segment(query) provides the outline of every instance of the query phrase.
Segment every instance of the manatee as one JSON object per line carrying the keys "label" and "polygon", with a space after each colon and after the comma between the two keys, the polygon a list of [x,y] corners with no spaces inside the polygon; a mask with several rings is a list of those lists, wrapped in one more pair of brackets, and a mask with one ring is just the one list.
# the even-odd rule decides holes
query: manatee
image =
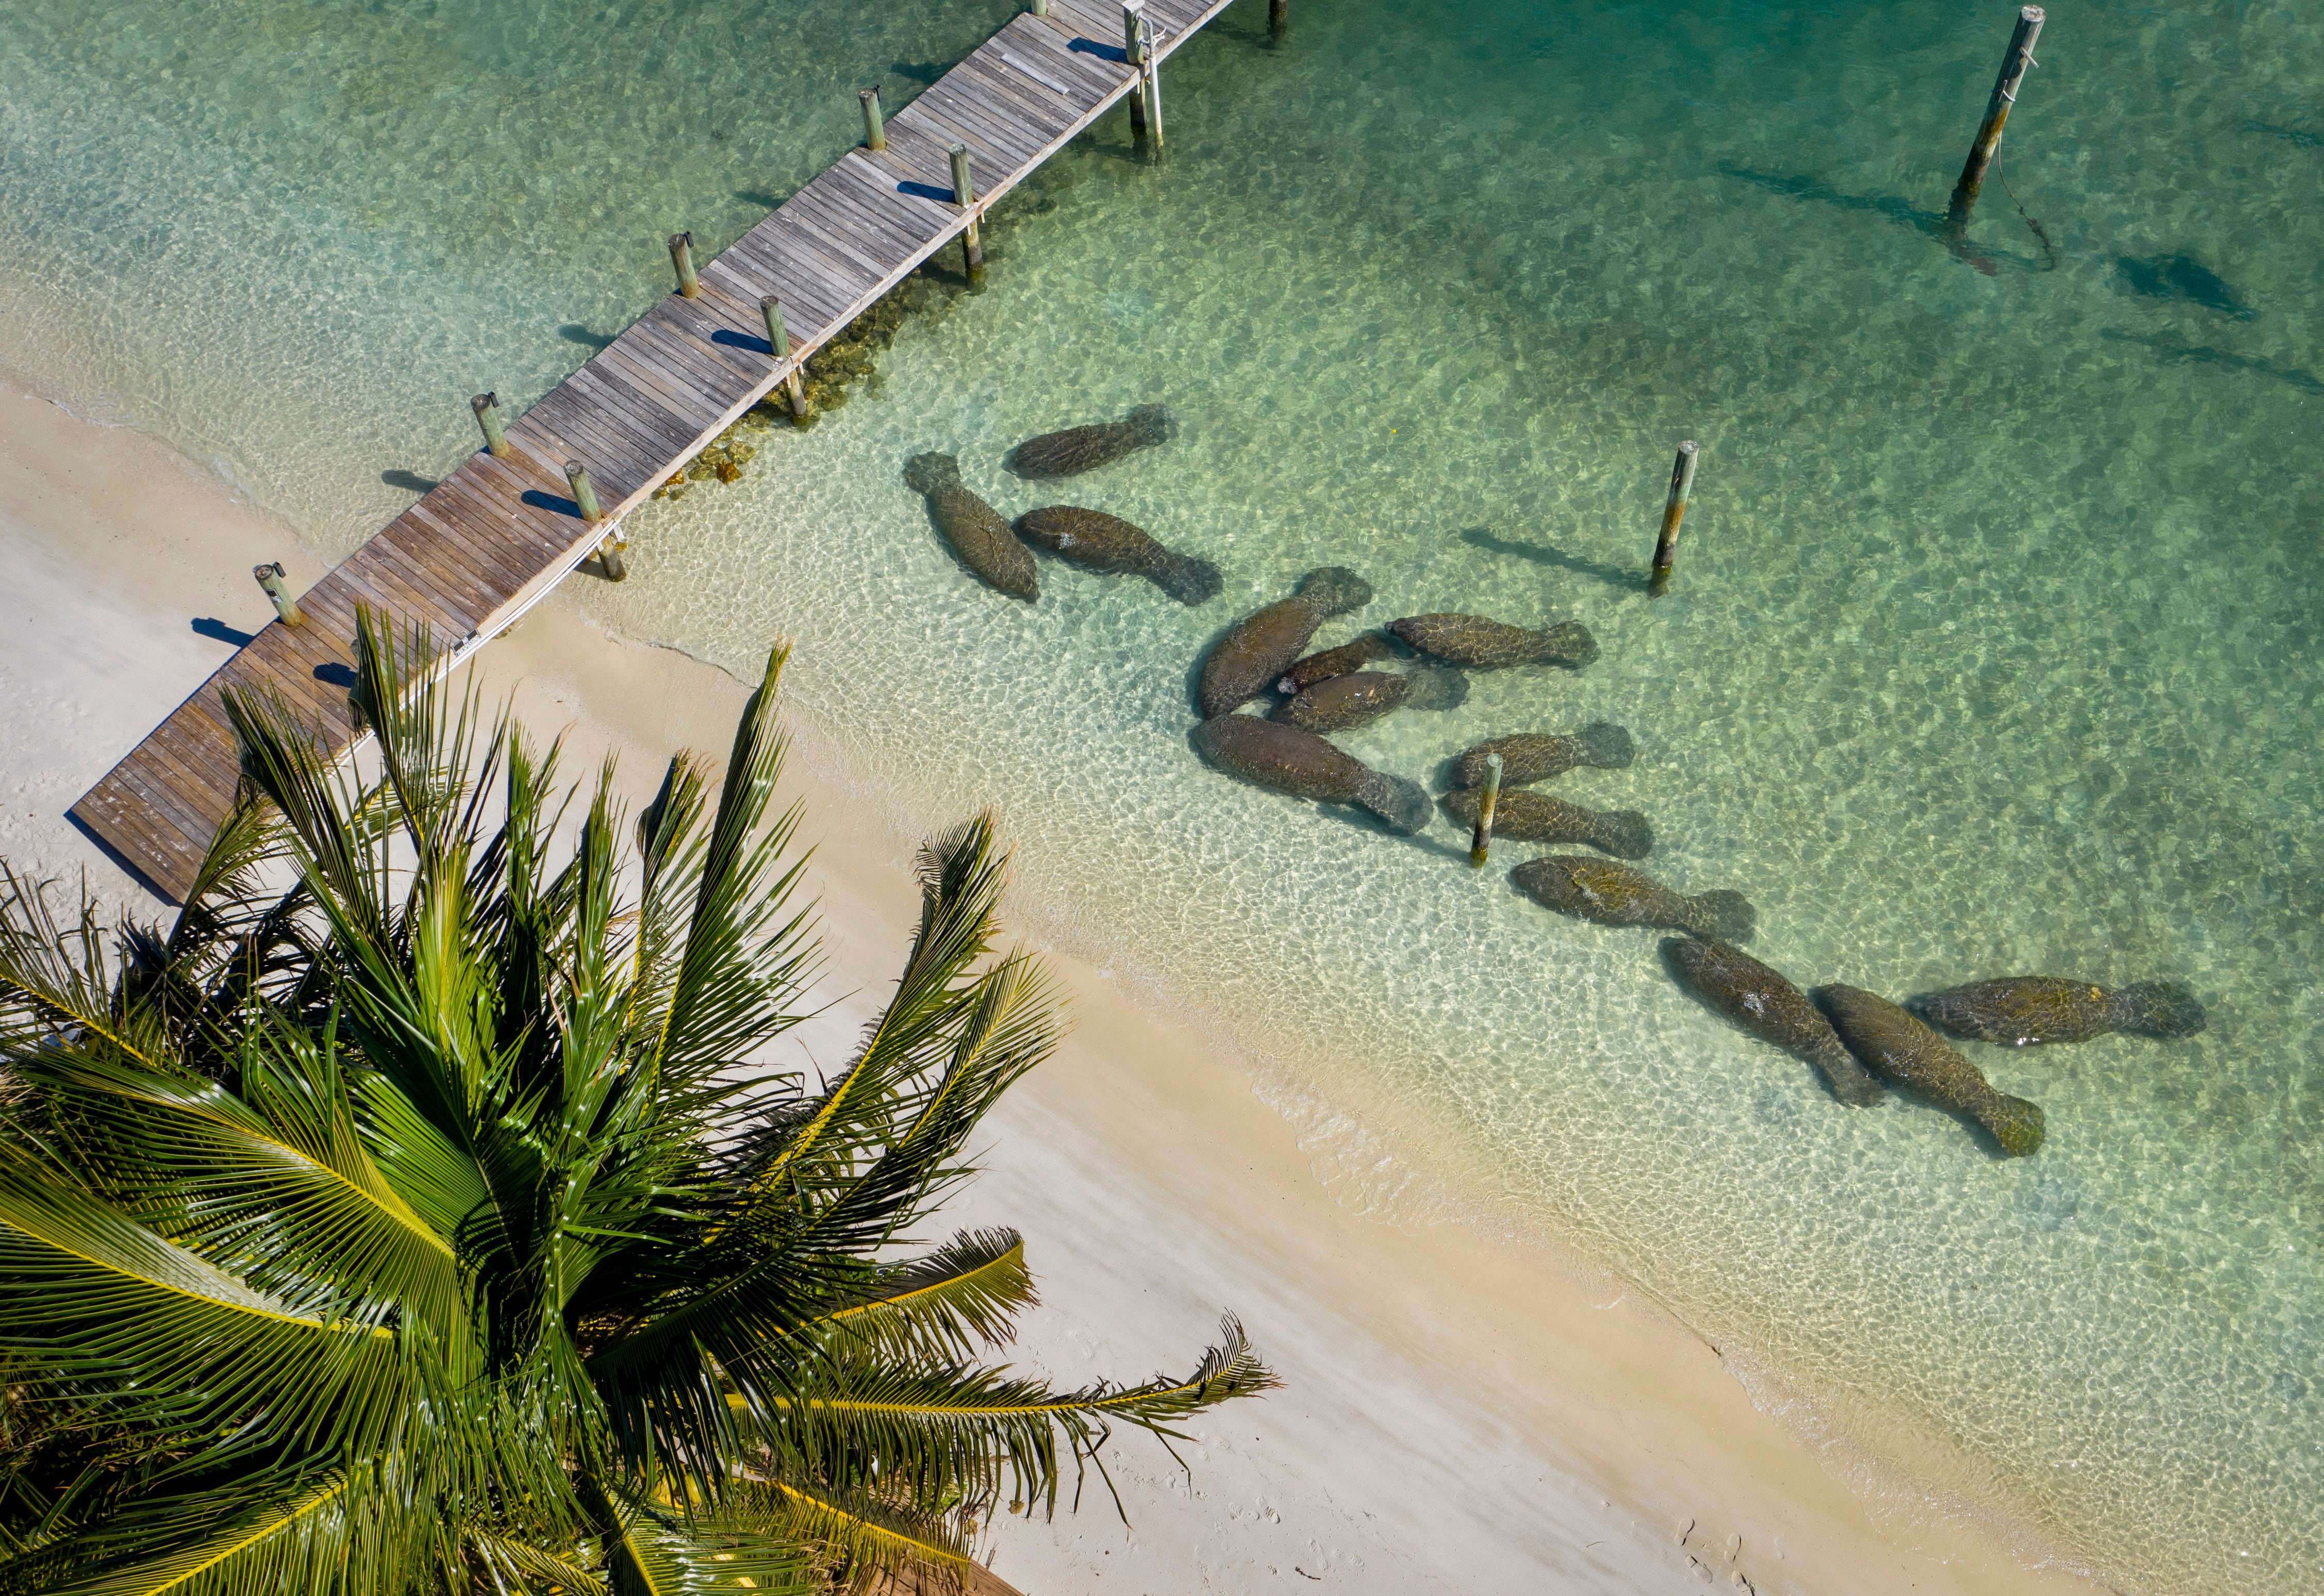
{"label": "manatee", "polygon": [[1419,710],[1450,710],[1466,700],[1470,685],[1462,673],[1444,668],[1425,668],[1409,674],[1362,671],[1328,678],[1281,705],[1272,715],[1277,720],[1319,734],[1364,726],[1399,707]]}
{"label": "manatee", "polygon": [[1775,970],[1722,941],[1670,937],[1660,947],[1675,978],[1702,1002],[1746,1031],[1795,1054],[1816,1067],[1842,1102],[1866,1107],[1879,1101],[1883,1089],[1848,1050],[1828,1019],[1796,986]]}
{"label": "manatee", "polygon": [[1219,569],[1211,562],[1171,551],[1137,526],[1102,512],[1071,506],[1053,506],[1025,512],[1014,524],[1019,535],[1071,563],[1093,571],[1142,576],[1180,603],[1195,606],[1218,595],[1222,585]]}
{"label": "manatee", "polygon": [[1018,475],[1028,477],[1059,477],[1075,475],[1111,461],[1140,448],[1159,445],[1175,435],[1176,428],[1166,407],[1157,404],[1137,407],[1124,421],[1088,425],[1042,435],[1020,443],[1011,454],[1010,466]]}
{"label": "manatee", "polygon": [[964,564],[985,583],[1007,595],[1029,601],[1038,598],[1038,577],[1030,552],[1010,531],[1008,524],[991,507],[961,483],[955,456],[924,452],[908,462],[904,472],[907,485],[926,496],[943,532]]}
{"label": "manatee", "polygon": [[1398,651],[1396,644],[1384,632],[1375,631],[1363,633],[1350,642],[1302,658],[1290,667],[1276,683],[1277,691],[1294,696],[1331,677],[1351,673],[1376,660],[1395,657]]}
{"label": "manatee", "polygon": [[1913,1014],[1879,995],[1845,984],[1821,986],[1811,994],[1851,1054],[1878,1075],[1943,1106],[1969,1113],[1986,1126],[2007,1154],[2024,1157],[2038,1149],[2043,1139],[2043,1112],[2036,1103],[1998,1092],[1974,1066]]}
{"label": "manatee", "polygon": [[1370,604],[1372,590],[1360,577],[1343,567],[1323,567],[1305,574],[1293,596],[1277,602],[1237,623],[1205,660],[1200,678],[1199,703],[1206,718],[1222,715],[1267,690],[1296,659],[1324,619]]}
{"label": "manatee", "polygon": [[1437,613],[1401,618],[1388,623],[1388,629],[1416,650],[1454,664],[1480,669],[1552,662],[1579,669],[1598,657],[1598,644],[1588,628],[1577,623],[1563,623],[1543,631],[1528,630],[1475,616],[1457,613]]}
{"label": "manatee", "polygon": [[1193,734],[1203,758],[1215,768],[1257,786],[1320,801],[1359,805],[1373,812],[1400,834],[1413,835],[1427,826],[1431,810],[1425,791],[1415,782],[1374,770],[1313,733],[1259,717],[1229,714],[1208,719]]}
{"label": "manatee", "polygon": [[1535,733],[1516,734],[1490,740],[1462,753],[1455,767],[1455,781],[1462,787],[1479,787],[1485,778],[1488,757],[1497,752],[1503,758],[1503,787],[1526,785],[1554,778],[1580,765],[1616,770],[1632,764],[1636,751],[1630,735],[1624,728],[1607,723],[1592,723],[1572,736]]}
{"label": "manatee", "polygon": [[1976,1039],[2012,1047],[2086,1040],[2116,1030],[2159,1038],[2184,1038],[2204,1030],[2208,1017],[2190,989],[2173,982],[2140,982],[2113,991],[2082,981],[2041,975],[1994,979],[1917,997],[1909,1005],[1939,1029]]}
{"label": "manatee", "polygon": [[1628,866],[1583,855],[1552,854],[1522,863],[1510,872],[1515,884],[1545,907],[1612,927],[1646,927],[1686,932],[1697,936],[1733,942],[1748,939],[1755,927],[1756,911],[1741,893],[1723,889],[1692,897],[1677,893]]}
{"label": "manatee", "polygon": [[[1503,790],[1498,798],[1493,836],[1501,840],[1564,844],[1582,843],[1624,859],[1642,859],[1652,850],[1653,834],[1646,816],[1635,811],[1596,811],[1527,790]],[[1450,816],[1463,829],[1474,831],[1480,802],[1479,789],[1466,789],[1449,793],[1440,801]]]}

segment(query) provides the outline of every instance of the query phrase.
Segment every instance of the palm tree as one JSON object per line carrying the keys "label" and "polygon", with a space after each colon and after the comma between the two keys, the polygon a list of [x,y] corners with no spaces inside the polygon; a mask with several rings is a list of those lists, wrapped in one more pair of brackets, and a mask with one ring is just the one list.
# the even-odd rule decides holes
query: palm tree
{"label": "palm tree", "polygon": [[692,756],[673,759],[628,848],[607,767],[581,809],[546,752],[431,675],[432,641],[364,616],[355,702],[376,735],[375,775],[331,765],[278,704],[229,705],[253,793],[218,837],[172,930],[106,932],[88,906],[60,918],[47,889],[0,872],[0,1590],[134,1596],[426,1591],[669,1593],[952,1584],[973,1578],[975,1527],[999,1503],[1055,1510],[1062,1480],[1093,1464],[1116,1423],[1169,1439],[1187,1415],[1274,1384],[1233,1322],[1186,1377],[1065,1391],[975,1361],[1035,1299],[1019,1235],[988,1229],[917,1250],[916,1229],[967,1173],[963,1145],[988,1107],[1055,1044],[1046,978],[1024,954],[991,955],[1006,860],[980,817],[923,851],[923,914],[892,998],[836,1076],[813,1083],[765,1064],[814,968],[791,812],[765,823],[785,744],[773,719],[780,649],[746,709],[718,792]]}

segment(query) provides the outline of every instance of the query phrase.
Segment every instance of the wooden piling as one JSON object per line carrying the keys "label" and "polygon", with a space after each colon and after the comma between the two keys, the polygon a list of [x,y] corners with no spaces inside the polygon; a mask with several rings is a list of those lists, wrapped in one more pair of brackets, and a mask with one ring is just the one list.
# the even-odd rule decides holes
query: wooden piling
{"label": "wooden piling", "polygon": [[1270,42],[1280,42],[1287,31],[1287,0],[1269,0],[1268,19]]}
{"label": "wooden piling", "polygon": [[505,458],[511,454],[511,447],[505,436],[498,410],[496,392],[487,392],[472,397],[472,407],[485,439],[487,452],[495,457]]}
{"label": "wooden piling", "polygon": [[678,293],[682,297],[691,300],[699,298],[700,289],[692,254],[692,243],[690,232],[681,232],[669,236],[669,244],[678,282]]}
{"label": "wooden piling", "polygon": [[287,626],[300,626],[306,618],[284,583],[285,568],[278,562],[255,566],[253,574],[269,597],[281,621]]}
{"label": "wooden piling", "polygon": [[609,536],[601,542],[596,551],[596,557],[605,579],[617,583],[625,580],[626,569],[622,552],[626,541],[616,536]]}
{"label": "wooden piling", "polygon": [[1654,557],[1649,596],[1661,596],[1671,579],[1680,526],[1688,503],[1699,454],[1699,446],[1692,439],[1680,443],[1673,472],[1659,537]]}
{"label": "wooden piling", "polygon": [[596,523],[604,518],[585,464],[577,460],[568,460],[565,466],[565,472],[582,520],[588,523]]}
{"label": "wooden piling", "polygon": [[1470,861],[1473,868],[1481,868],[1487,863],[1495,812],[1503,770],[1503,757],[1497,752],[1487,757],[1485,777],[1480,792],[1477,820],[1473,830]]}
{"label": "wooden piling", "polygon": [[955,142],[949,144],[947,149],[953,179],[954,203],[967,213],[968,218],[963,236],[965,270],[973,281],[982,272],[983,260],[977,214],[973,208],[975,199],[969,152],[964,143]]}
{"label": "wooden piling", "polygon": [[1131,131],[1135,141],[1142,144],[1148,137],[1147,101],[1142,91],[1144,45],[1140,24],[1143,0],[1125,0],[1123,10],[1125,61],[1134,68],[1140,68],[1140,83],[1128,97]]}
{"label": "wooden piling", "polygon": [[865,131],[865,144],[868,149],[874,152],[884,151],[887,147],[881,101],[881,86],[875,85],[860,92]]}
{"label": "wooden piling", "polygon": [[1145,103],[1149,132],[1157,161],[1164,154],[1164,138],[1158,80],[1158,60],[1154,51],[1155,36],[1153,20],[1141,13],[1139,21],[1141,83],[1140,87]]}
{"label": "wooden piling", "polygon": [[[779,297],[768,296],[761,299],[761,305],[769,337],[771,358],[778,364],[789,356],[792,346]],[[807,414],[802,378],[796,366],[784,382],[794,422],[804,423]]]}
{"label": "wooden piling", "polygon": [[2034,65],[2033,51],[2045,19],[2044,8],[2035,5],[2022,6],[1985,115],[1950,199],[1943,227],[1944,239],[1956,245],[1960,243],[1984,180],[2000,143],[2005,125],[2027,69]]}
{"label": "wooden piling", "polygon": [[1030,0],[1029,11],[1031,14],[1037,17],[1046,17],[1049,15],[1049,0]]}

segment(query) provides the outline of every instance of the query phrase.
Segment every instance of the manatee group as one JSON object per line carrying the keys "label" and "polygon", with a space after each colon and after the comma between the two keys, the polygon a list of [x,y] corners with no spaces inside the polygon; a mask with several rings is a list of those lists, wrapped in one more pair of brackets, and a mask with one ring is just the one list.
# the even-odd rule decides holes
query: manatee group
{"label": "manatee group", "polygon": [[[1499,793],[1494,825],[1494,837],[1501,840],[1563,844],[1583,844],[1622,859],[1644,859],[1653,847],[1653,831],[1646,816],[1635,811],[1596,811],[1535,792],[1522,789]],[[1464,789],[1447,794],[1441,801],[1448,816],[1463,829],[1474,829],[1481,798],[1477,789]]]}
{"label": "manatee group", "polygon": [[1470,669],[1489,669],[1548,662],[1579,669],[1597,659],[1598,644],[1588,628],[1577,623],[1563,623],[1545,630],[1530,630],[1473,615],[1443,613],[1401,618],[1388,623],[1388,630],[1418,651]]}
{"label": "manatee group", "polygon": [[1825,1015],[1785,976],[1722,941],[1689,937],[1666,939],[1661,946],[1664,955],[1678,982],[1710,1008],[1750,1034],[1794,1054],[1819,1069],[1837,1098],[1853,1106],[1869,1106],[1881,1099],[1882,1088],[1849,1051]]}
{"label": "manatee group", "polygon": [[1502,782],[1505,787],[1526,785],[1550,780],[1580,766],[1615,769],[1628,767],[1635,759],[1635,743],[1626,728],[1602,722],[1591,724],[1573,735],[1524,733],[1493,739],[1465,751],[1455,762],[1454,780],[1460,787],[1475,787],[1483,783],[1489,757],[1498,753],[1503,760]]}
{"label": "manatee group", "polygon": [[955,456],[930,451],[913,457],[905,467],[906,484],[927,498],[940,529],[964,563],[986,584],[1012,597],[1031,601],[1038,597],[1038,577],[1032,556],[995,510],[962,483]]}
{"label": "manatee group", "polygon": [[1699,937],[1728,942],[1747,940],[1753,932],[1757,913],[1740,892],[1720,890],[1692,896],[1677,893],[1628,865],[1578,854],[1552,854],[1524,863],[1510,872],[1513,882],[1545,907],[1612,927],[1642,927],[1686,932]]}
{"label": "manatee group", "polygon": [[1194,745],[1212,766],[1254,785],[1317,801],[1358,805],[1372,812],[1402,835],[1415,835],[1427,825],[1431,811],[1426,793],[1415,782],[1374,770],[1314,733],[1256,716],[1227,714],[1206,720],[1194,733]]}
{"label": "manatee group", "polygon": [[1018,518],[1014,527],[1020,537],[1077,566],[1098,572],[1129,574],[1144,577],[1184,604],[1197,605],[1218,595],[1223,583],[1217,567],[1209,561],[1175,552],[1130,522],[1097,511],[1070,506],[1051,506],[1028,512]]}
{"label": "manatee group", "polygon": [[1354,673],[1371,662],[1397,656],[1397,646],[1383,632],[1373,630],[1346,643],[1301,658],[1286,670],[1276,685],[1277,692],[1294,696],[1331,677]]}
{"label": "manatee group", "polygon": [[1234,625],[1204,661],[1199,683],[1199,705],[1205,718],[1219,716],[1268,690],[1287,667],[1293,664],[1325,619],[1369,604],[1373,591],[1358,575],[1342,567],[1328,567],[1307,572],[1293,595],[1265,607]]}
{"label": "manatee group", "polygon": [[1936,1027],[1960,1036],[2008,1047],[2083,1041],[2115,1030],[2163,1038],[2190,1036],[2204,1029],[2208,1017],[2193,992],[2181,983],[2163,981],[2139,982],[2113,991],[2084,981],[2046,976],[2021,976],[1985,981],[1914,998],[1911,1005]]}
{"label": "manatee group", "polygon": [[1019,444],[1010,456],[1010,467],[1022,477],[1063,477],[1084,472],[1144,447],[1157,446],[1171,438],[1176,429],[1166,407],[1157,404],[1137,407],[1124,421],[1092,424],[1041,435]]}
{"label": "manatee group", "polygon": [[1850,985],[1834,984],[1817,988],[1812,995],[1851,1055],[1880,1075],[1942,1106],[1969,1113],[1985,1125],[2006,1152],[2013,1156],[2031,1155],[2043,1144],[2045,1120],[2039,1105],[1996,1090],[1979,1070],[1909,1011],[1877,994]]}
{"label": "manatee group", "polygon": [[1351,730],[1369,724],[1399,707],[1435,711],[1452,710],[1466,700],[1470,684],[1460,672],[1443,668],[1426,668],[1409,673],[1361,671],[1329,677],[1301,692],[1277,708],[1273,719],[1316,733]]}

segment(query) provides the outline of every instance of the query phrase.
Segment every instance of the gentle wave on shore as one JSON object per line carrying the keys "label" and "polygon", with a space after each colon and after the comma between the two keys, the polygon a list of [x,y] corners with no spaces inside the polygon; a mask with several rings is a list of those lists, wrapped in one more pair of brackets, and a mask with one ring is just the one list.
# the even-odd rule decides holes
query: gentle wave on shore
{"label": "gentle wave on shore", "polygon": [[[622,627],[742,667],[777,632],[798,640],[793,699],[909,816],[996,802],[1019,841],[1023,888],[1058,933],[1159,999],[1197,1008],[1289,1085],[1393,1125],[1493,1198],[1583,1244],[1782,1379],[1889,1469],[1922,1434],[1949,1457],[1935,1490],[2007,1513],[2128,1589],[2324,1590],[2324,1291],[2319,835],[2324,678],[2316,660],[2317,150],[2289,135],[2324,121],[2318,23],[2281,8],[2053,17],[2003,169],[2059,249],[2056,271],[1996,183],[1976,228],[1988,276],[1929,238],[2008,22],[1921,5],[1866,14],[1333,7],[1297,0],[1287,49],[1266,49],[1261,10],[1231,12],[1166,77],[1171,164],[1136,164],[1119,119],[1056,161],[995,238],[990,290],[907,328],[867,395],[806,435],[769,434],[746,475],[632,518],[630,583],[578,595]],[[668,230],[723,243],[845,143],[859,80],[926,81],[1007,9],[908,6],[814,22],[630,7],[617,23],[440,22],[395,7],[302,31],[281,6],[183,43],[40,0],[0,24],[1,118],[0,307],[51,340],[24,356],[65,392],[95,392],[344,549],[467,447],[466,392],[536,395],[659,291]],[[1678,994],[1648,936],[1553,918],[1488,872],[1447,823],[1416,839],[1222,780],[1193,755],[1189,669],[1221,628],[1323,563],[1356,567],[1379,597],[1322,637],[1430,609],[1587,622],[1604,652],[1587,671],[1481,675],[1458,710],[1399,715],[1343,741],[1370,762],[1438,786],[1439,761],[1488,734],[1615,720],[1638,739],[1635,766],[1563,778],[1562,796],[1652,817],[1651,872],[1689,891],[1737,887],[1758,907],[1757,953],[1797,978],[1904,993],[2015,971],[2190,981],[2212,1011],[2200,1038],[1971,1055],[2001,1087],[2044,1105],[2048,1145],[2004,1162],[1949,1114],[1902,1097],[1858,1112]],[[1103,508],[1223,568],[1226,594],[1198,610],[1044,559],[1034,607],[978,587],[944,549],[900,465],[941,447],[1005,514],[1055,502]],[[1000,461],[1021,437],[1163,399],[1178,439],[1065,484],[1021,483]],[[1674,594],[1650,604],[1641,581],[1674,443],[1705,447]]]}

